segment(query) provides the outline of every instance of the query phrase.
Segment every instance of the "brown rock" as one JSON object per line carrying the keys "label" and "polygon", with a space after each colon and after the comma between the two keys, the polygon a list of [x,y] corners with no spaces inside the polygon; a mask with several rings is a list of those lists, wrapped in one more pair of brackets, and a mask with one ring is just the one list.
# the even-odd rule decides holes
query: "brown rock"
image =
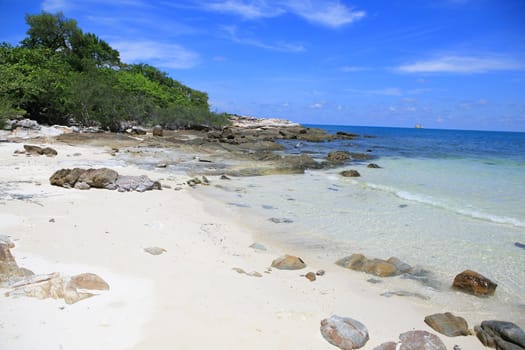
{"label": "brown rock", "polygon": [[316,279],[316,274],[313,272],[308,272],[305,276],[308,280],[313,281],[317,280]]}
{"label": "brown rock", "polygon": [[351,170],[345,170],[341,172],[340,173],[341,176],[346,177],[359,177],[361,176],[359,172],[357,170],[353,170],[353,169]]}
{"label": "brown rock", "polygon": [[342,267],[358,271],[366,272],[378,276],[383,277],[387,277],[397,275],[401,273],[396,267],[395,265],[381,259],[367,259],[364,255],[360,254],[351,254],[353,255],[344,258],[337,261],[336,264]]}
{"label": "brown rock", "polygon": [[33,155],[38,155],[55,156],[57,155],[57,151],[52,148],[48,147],[43,148],[38,146],[32,145],[23,145],[24,149],[26,153],[26,154]]}
{"label": "brown rock", "polygon": [[153,136],[163,137],[163,130],[161,126],[159,125],[157,125],[153,127],[152,132]]}
{"label": "brown rock", "polygon": [[445,313],[440,313],[426,316],[424,320],[431,328],[440,333],[450,337],[461,336],[465,336],[470,335],[467,322],[464,318],[453,315],[452,313],[447,312]]}
{"label": "brown rock", "polygon": [[395,342],[387,342],[373,348],[373,350],[396,350],[397,346],[397,343]]}
{"label": "brown rock", "polygon": [[57,171],[50,177],[50,181],[51,185],[59,186],[67,188],[71,188],[74,187],[78,179],[86,170],[78,168],[72,169],[62,169]]}
{"label": "brown rock", "polygon": [[101,168],[99,169],[89,169],[82,173],[79,177],[77,181],[86,183],[91,187],[97,188],[116,189],[115,182],[117,180],[118,174],[117,172],[111,169],[107,168]]}
{"label": "brown rock", "polygon": [[425,331],[419,330],[409,331],[402,334],[399,337],[401,344],[400,350],[447,350],[446,347],[440,339],[440,338],[433,334]]}
{"label": "brown rock", "polygon": [[321,320],[321,333],[326,340],[331,344],[345,350],[357,349],[363,347],[369,339],[367,327],[358,321],[351,318],[334,315],[329,318]]}
{"label": "brown rock", "polygon": [[6,236],[0,235],[0,287],[5,286],[10,286],[15,283],[35,274],[32,271],[18,266],[15,259],[10,250],[12,248],[14,248],[14,243]]}
{"label": "brown rock", "polygon": [[283,270],[296,270],[301,269],[306,267],[306,265],[302,259],[298,257],[289,255],[285,255],[273,260],[273,261],[271,266],[278,269]]}
{"label": "brown rock", "polygon": [[345,151],[336,151],[332,152],[329,152],[326,158],[327,158],[328,161],[332,162],[336,162],[341,163],[346,161],[350,159],[350,153]]}
{"label": "brown rock", "polygon": [[97,275],[93,273],[84,273],[73,276],[68,283],[68,285],[73,286],[78,289],[101,290],[109,290],[109,285],[102,278]]}
{"label": "brown rock", "polygon": [[491,280],[476,272],[471,270],[466,270],[456,276],[453,282],[453,287],[461,291],[479,296],[493,295],[496,289],[497,284],[491,281]]}

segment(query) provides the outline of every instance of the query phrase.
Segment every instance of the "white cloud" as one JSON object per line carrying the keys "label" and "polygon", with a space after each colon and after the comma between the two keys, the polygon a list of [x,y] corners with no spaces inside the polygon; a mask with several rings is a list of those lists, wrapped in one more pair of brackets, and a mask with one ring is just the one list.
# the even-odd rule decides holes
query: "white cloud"
{"label": "white cloud", "polygon": [[392,96],[400,96],[403,94],[402,93],[401,89],[397,88],[384,88],[386,89],[370,90],[366,91],[371,94],[381,95]]}
{"label": "white cloud", "polygon": [[342,72],[355,72],[368,70],[368,68],[359,66],[344,66],[339,69]]}
{"label": "white cloud", "polygon": [[286,13],[290,13],[300,17],[312,23],[328,27],[335,28],[350,24],[365,17],[366,13],[363,11],[355,11],[354,9],[343,4],[338,0],[272,0],[254,0],[250,1],[242,0],[222,0],[202,4],[201,8],[211,11],[236,15],[248,20],[255,19],[276,17]]}
{"label": "white cloud", "polygon": [[335,28],[350,24],[365,17],[366,13],[363,11],[356,11],[338,1],[327,1],[323,0],[319,1],[311,0],[290,0],[284,2],[286,7],[295,14],[307,20],[307,21],[329,27]]}
{"label": "white cloud", "polygon": [[111,42],[111,46],[117,49],[120,53],[121,59],[126,62],[135,63],[143,62],[151,64],[155,66],[166,68],[183,69],[194,67],[199,62],[199,55],[195,52],[176,44],[169,44],[146,40],[128,41],[119,41]]}
{"label": "white cloud", "polygon": [[416,62],[400,66],[396,70],[407,73],[484,73],[492,71],[513,70],[520,70],[525,68],[523,64],[511,59],[496,57],[455,56],[446,56],[438,58]]}
{"label": "white cloud", "polygon": [[323,108],[323,103],[315,103],[311,105],[310,104],[310,108],[315,109],[319,109]]}
{"label": "white cloud", "polygon": [[209,3],[203,5],[204,8],[212,11],[235,14],[247,19],[253,19],[278,16],[284,13],[285,11],[278,7],[273,7],[267,4],[266,1],[253,1],[247,3],[243,1],[233,0],[229,0],[225,1],[221,1]]}
{"label": "white cloud", "polygon": [[269,43],[261,41],[257,39],[244,37],[240,36],[238,33],[237,27],[233,26],[223,26],[222,29],[226,35],[228,39],[236,43],[265,49],[274,51],[289,52],[301,52],[305,51],[304,45],[284,42]]}
{"label": "white cloud", "polygon": [[42,4],[42,10],[46,11],[47,12],[53,13],[67,10],[71,4],[71,3],[66,0],[44,0]]}

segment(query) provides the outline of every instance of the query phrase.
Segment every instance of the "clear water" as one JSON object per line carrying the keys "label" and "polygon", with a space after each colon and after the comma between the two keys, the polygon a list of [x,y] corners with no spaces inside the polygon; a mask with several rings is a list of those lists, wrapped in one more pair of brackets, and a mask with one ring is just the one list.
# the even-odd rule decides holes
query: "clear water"
{"label": "clear water", "polygon": [[[384,288],[407,289],[430,296],[431,301],[457,312],[470,314],[481,319],[502,318],[525,326],[525,250],[515,243],[525,243],[525,133],[516,133],[359,127],[318,126],[333,132],[342,131],[371,136],[357,139],[318,143],[303,143],[297,148],[297,141],[284,141],[288,153],[309,153],[320,159],[333,150],[370,153],[375,159],[364,162],[351,162],[340,168],[310,171],[303,175],[287,175],[236,179],[230,182],[222,182],[216,193],[230,208],[267,237],[294,246],[299,245],[330,261],[357,252],[380,258],[396,257],[430,272],[424,284],[417,284],[397,278],[387,281]],[[475,298],[451,291],[449,287],[455,275],[466,269],[475,270],[499,283],[496,295],[488,299]],[[363,175],[358,178],[343,178],[338,173],[343,169],[356,169]],[[370,162],[378,163],[382,169],[370,169],[365,166]],[[281,219],[280,223],[272,222],[270,218]]]}

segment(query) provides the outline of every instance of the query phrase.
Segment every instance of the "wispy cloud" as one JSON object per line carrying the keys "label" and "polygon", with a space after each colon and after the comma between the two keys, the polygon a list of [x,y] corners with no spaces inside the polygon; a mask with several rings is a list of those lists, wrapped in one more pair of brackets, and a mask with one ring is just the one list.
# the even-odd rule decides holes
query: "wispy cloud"
{"label": "wispy cloud", "polygon": [[67,11],[71,9],[88,5],[99,4],[114,6],[131,7],[129,6],[138,7],[149,7],[150,5],[147,1],[141,0],[44,0],[41,6],[44,11],[50,12]]}
{"label": "wispy cloud", "polygon": [[410,73],[461,73],[468,74],[485,73],[493,71],[516,70],[521,70],[525,68],[523,64],[513,59],[498,57],[452,56],[445,56],[433,59],[419,61],[399,66],[397,70],[401,72]]}
{"label": "wispy cloud", "polygon": [[400,96],[403,94],[401,89],[399,88],[394,88],[396,87],[392,88],[387,88],[375,90],[367,90],[366,92],[370,94],[380,95],[391,96]]}
{"label": "wispy cloud", "polygon": [[71,4],[71,3],[66,0],[44,0],[41,6],[43,10],[49,12],[53,12],[52,13],[60,11],[64,11],[70,8]]}
{"label": "wispy cloud", "polygon": [[266,1],[252,1],[248,2],[235,0],[228,0],[226,1],[218,1],[209,3],[205,3],[202,5],[205,9],[218,12],[229,13],[240,16],[246,19],[253,19],[278,16],[286,12],[282,8],[269,5]]}
{"label": "wispy cloud", "polygon": [[202,9],[223,13],[228,13],[239,16],[245,19],[255,19],[276,17],[288,13],[301,17],[309,22],[327,27],[336,28],[350,24],[364,18],[366,15],[365,11],[358,11],[342,3],[338,0],[271,0],[256,0],[252,1],[240,0],[223,0],[219,1],[208,2],[201,5]]}
{"label": "wispy cloud", "polygon": [[192,68],[199,63],[199,54],[176,44],[170,44],[147,40],[131,41],[117,41],[109,43],[118,50],[123,61],[133,63],[137,63],[142,62],[165,68],[182,69]]}
{"label": "wispy cloud", "polygon": [[355,72],[364,71],[368,70],[370,68],[359,66],[344,66],[339,68],[339,71],[347,73],[351,72]]}
{"label": "wispy cloud", "polygon": [[305,51],[304,45],[299,44],[289,43],[285,42],[267,43],[254,38],[243,37],[238,34],[238,30],[236,26],[223,26],[222,29],[226,36],[226,38],[236,43],[260,48],[274,51],[289,52],[301,52]]}
{"label": "wispy cloud", "polygon": [[307,1],[301,0],[291,0],[285,2],[286,7],[295,14],[305,19],[309,22],[329,27],[335,28],[350,24],[364,18],[366,14],[365,11],[357,11],[343,4],[339,1],[327,1],[323,0],[319,1],[311,0]]}

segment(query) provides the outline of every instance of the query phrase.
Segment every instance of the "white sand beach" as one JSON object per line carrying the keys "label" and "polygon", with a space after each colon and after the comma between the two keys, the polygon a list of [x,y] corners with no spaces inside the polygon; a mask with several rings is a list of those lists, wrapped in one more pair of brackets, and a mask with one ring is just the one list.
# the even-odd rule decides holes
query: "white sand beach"
{"label": "white sand beach", "polygon": [[[437,334],[423,322],[426,315],[454,310],[438,309],[430,303],[413,297],[381,297],[377,287],[367,282],[369,275],[344,269],[301,251],[288,251],[274,242],[260,242],[268,250],[259,250],[248,247],[255,242],[254,235],[237,218],[224,216],[219,203],[200,199],[193,195],[194,191],[206,192],[206,187],[173,189],[190,177],[186,176],[168,176],[160,171],[149,171],[113,162],[109,148],[68,146],[61,144],[50,144],[59,152],[56,157],[16,155],[13,151],[22,149],[22,143],[0,143],[0,234],[9,235],[15,246],[11,251],[19,265],[39,274],[57,272],[71,275],[86,272],[96,273],[109,284],[110,290],[70,305],[61,300],[23,297],[0,297],[0,349],[20,350],[33,349],[95,349],[100,350],[143,349],[335,349],[320,334],[320,321],[334,314],[359,320],[368,328],[370,339],[363,349],[371,349],[384,342],[397,340],[400,333],[418,328]],[[92,189],[86,191],[50,186],[49,176],[62,167],[109,167],[125,175],[146,175],[172,188],[139,193]],[[308,265],[306,269],[295,271],[269,270],[272,260],[284,254],[299,255]],[[483,348],[475,336],[451,338],[439,335],[449,350],[457,345],[463,350]],[[327,272],[312,282],[300,275],[321,269]],[[148,247],[160,247],[167,251],[154,257],[143,250]],[[239,273],[233,268],[259,272],[262,278]],[[468,320],[471,328],[480,320]]]}

